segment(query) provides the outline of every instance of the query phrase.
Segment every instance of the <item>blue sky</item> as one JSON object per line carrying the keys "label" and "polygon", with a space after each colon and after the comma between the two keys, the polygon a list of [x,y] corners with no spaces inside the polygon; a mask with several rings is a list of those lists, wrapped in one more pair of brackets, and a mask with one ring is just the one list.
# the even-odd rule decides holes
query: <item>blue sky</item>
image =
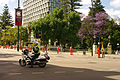
{"label": "blue sky", "polygon": [[[119,17],[120,19],[120,0],[101,0],[103,6],[105,6],[105,9],[108,14],[112,17],[114,18],[115,17]],[[2,13],[3,7],[5,4],[8,4],[10,12],[13,18],[14,21],[15,10],[13,9],[17,8],[17,0],[0,0],[0,13]],[[78,10],[76,10],[83,13],[83,14],[87,15],[89,11],[89,8],[87,8],[91,6],[91,0],[82,0],[81,4],[84,5]],[[23,0],[20,0],[21,4],[21,9],[22,7]]]}

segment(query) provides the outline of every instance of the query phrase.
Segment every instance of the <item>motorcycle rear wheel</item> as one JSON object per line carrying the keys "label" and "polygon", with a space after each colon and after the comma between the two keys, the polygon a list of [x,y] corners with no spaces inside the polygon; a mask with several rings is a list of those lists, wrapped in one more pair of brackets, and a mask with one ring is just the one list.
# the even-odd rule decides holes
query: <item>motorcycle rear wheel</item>
{"label": "motorcycle rear wheel", "polygon": [[25,60],[19,59],[19,65],[22,67],[26,66],[26,64]]}
{"label": "motorcycle rear wheel", "polygon": [[40,62],[39,67],[44,68],[46,65],[46,63],[41,63]]}

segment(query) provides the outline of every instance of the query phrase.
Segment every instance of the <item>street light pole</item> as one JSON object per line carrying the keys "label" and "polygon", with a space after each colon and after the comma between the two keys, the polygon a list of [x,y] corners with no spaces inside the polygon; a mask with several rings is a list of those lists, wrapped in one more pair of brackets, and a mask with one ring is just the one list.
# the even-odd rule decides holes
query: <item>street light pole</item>
{"label": "street light pole", "polygon": [[[18,28],[18,46],[17,51],[19,51],[19,25]],[[20,9],[20,0],[18,0],[18,9]]]}
{"label": "street light pole", "polygon": [[[91,56],[93,56],[93,42],[94,44],[93,37],[93,18],[92,20],[92,49]],[[92,19],[93,17],[93,0],[91,0],[92,10]]]}

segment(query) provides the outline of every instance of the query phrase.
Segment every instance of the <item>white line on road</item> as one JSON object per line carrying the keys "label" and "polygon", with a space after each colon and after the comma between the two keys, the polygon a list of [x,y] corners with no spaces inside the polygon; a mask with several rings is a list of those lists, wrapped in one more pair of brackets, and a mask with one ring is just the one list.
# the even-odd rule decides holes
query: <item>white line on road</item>
{"label": "white line on road", "polygon": [[81,72],[85,72],[83,71],[73,71],[78,73]]}
{"label": "white line on road", "polygon": [[64,73],[67,71],[57,71],[53,73],[56,73],[54,74]]}
{"label": "white line on road", "polygon": [[32,72],[32,74],[43,74],[45,72]]}
{"label": "white line on road", "polygon": [[23,73],[9,73],[9,75],[21,75]]}

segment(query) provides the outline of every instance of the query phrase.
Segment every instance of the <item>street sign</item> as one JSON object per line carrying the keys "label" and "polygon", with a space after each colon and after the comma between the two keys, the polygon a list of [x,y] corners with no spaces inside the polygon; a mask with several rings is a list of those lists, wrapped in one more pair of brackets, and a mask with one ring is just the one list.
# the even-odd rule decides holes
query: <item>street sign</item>
{"label": "street sign", "polygon": [[22,26],[22,9],[15,9],[15,26]]}

